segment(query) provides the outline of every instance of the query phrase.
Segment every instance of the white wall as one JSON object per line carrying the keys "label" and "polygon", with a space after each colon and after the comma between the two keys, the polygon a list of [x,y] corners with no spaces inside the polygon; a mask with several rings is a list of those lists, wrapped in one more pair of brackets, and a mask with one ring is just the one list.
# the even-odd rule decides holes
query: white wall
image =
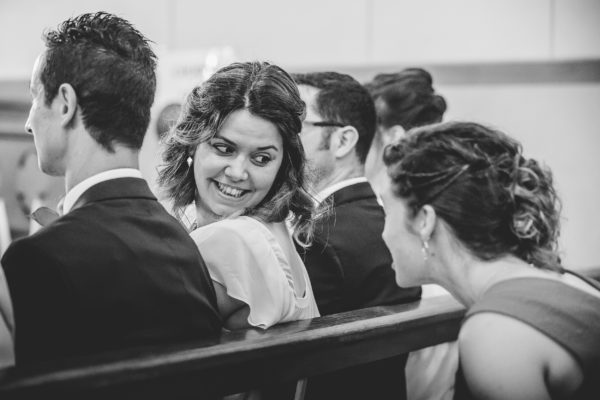
{"label": "white wall", "polygon": [[67,17],[84,12],[103,10],[115,13],[129,19],[161,49],[177,50],[225,45],[232,46],[241,59],[267,59],[289,68],[324,66],[375,65],[416,63],[545,60],[577,58],[600,58],[600,0],[301,0],[146,0],[0,0],[0,55],[0,78],[27,77],[33,60],[42,47],[40,36],[43,29],[55,26]]}
{"label": "white wall", "polygon": [[129,0],[0,0],[0,52],[1,56],[0,67],[0,79],[15,78],[29,78],[33,61],[39,52],[43,50],[42,33],[46,28],[54,28],[65,19],[85,12],[98,11],[102,10],[112,12],[131,20],[137,28],[160,45],[164,43],[170,24],[166,23],[169,8],[167,0],[153,0],[146,2]]}
{"label": "white wall", "polygon": [[449,107],[446,119],[473,120],[495,127],[522,141],[525,155],[534,158],[550,167],[554,174],[555,184],[563,204],[563,214],[560,247],[565,265],[573,267],[589,266],[600,264],[600,174],[600,83],[591,85],[573,84],[551,85],[546,84],[528,85],[508,85],[446,86],[438,88],[448,101]]}

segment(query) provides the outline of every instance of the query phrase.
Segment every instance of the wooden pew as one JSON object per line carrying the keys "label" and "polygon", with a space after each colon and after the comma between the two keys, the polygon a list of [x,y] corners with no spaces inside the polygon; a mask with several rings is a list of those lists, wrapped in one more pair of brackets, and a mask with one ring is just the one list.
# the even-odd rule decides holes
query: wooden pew
{"label": "wooden pew", "polygon": [[249,330],[225,333],[218,340],[178,346],[139,349],[102,355],[26,371],[12,370],[0,386],[0,399],[23,398],[106,398],[157,399],[202,398],[217,394],[234,393],[272,384],[288,382],[408,352],[417,348],[455,339],[465,309],[450,297],[428,299],[408,305],[376,307],[275,326],[267,331]]}
{"label": "wooden pew", "polygon": [[[134,349],[67,361],[26,370],[12,369],[0,384],[0,399],[49,398],[74,399],[167,399],[208,398],[296,380],[402,354],[425,347],[456,339],[465,309],[448,295],[422,300],[413,304],[376,307],[280,325],[267,330],[248,330],[224,333],[216,340],[173,346]],[[600,266],[584,271],[588,275],[600,279]]]}

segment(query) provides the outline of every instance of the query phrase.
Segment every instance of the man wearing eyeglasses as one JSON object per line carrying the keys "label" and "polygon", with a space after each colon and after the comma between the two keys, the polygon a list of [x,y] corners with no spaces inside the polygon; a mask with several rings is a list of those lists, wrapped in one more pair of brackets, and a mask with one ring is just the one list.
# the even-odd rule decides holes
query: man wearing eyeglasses
{"label": "man wearing eyeglasses", "polygon": [[[331,72],[294,74],[302,98],[306,104],[306,116],[300,136],[305,150],[317,201],[331,203],[332,211],[317,223],[313,244],[307,249],[298,249],[303,258],[310,277],[319,310],[324,315],[374,306],[411,302],[420,299],[421,288],[401,288],[396,285],[394,273],[391,267],[391,256],[381,237],[384,226],[384,212],[365,176],[364,165],[375,131],[376,117],[374,104],[368,92],[352,76]],[[357,399],[362,398],[405,398],[404,371],[405,355],[369,365],[309,380],[306,395],[308,399],[329,398]]]}

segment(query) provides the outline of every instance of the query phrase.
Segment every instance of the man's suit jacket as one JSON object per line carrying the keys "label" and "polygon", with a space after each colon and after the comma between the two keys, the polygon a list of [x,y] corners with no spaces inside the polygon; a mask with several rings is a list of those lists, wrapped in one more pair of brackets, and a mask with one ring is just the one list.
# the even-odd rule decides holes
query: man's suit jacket
{"label": "man's suit jacket", "polygon": [[[309,274],[318,306],[322,315],[343,312],[373,306],[411,302],[420,299],[420,287],[401,288],[396,285],[391,256],[381,236],[384,228],[385,215],[369,183],[363,182],[348,186],[335,192],[329,199],[332,203],[332,212],[317,224],[313,244],[305,251],[299,248]],[[306,400],[329,399],[338,398],[347,400],[392,398],[399,400],[406,399],[404,368],[407,356],[404,355],[316,377],[308,380]]]}
{"label": "man's suit jacket", "polygon": [[220,333],[221,321],[217,308],[215,293],[207,270],[194,242],[179,224],[157,201],[142,178],[120,178],[103,182],[93,186],[83,193],[70,212],[31,236],[13,242],[1,260],[13,302],[15,316],[17,365],[39,361],[121,348],[212,337]]}
{"label": "man's suit jacket", "polygon": [[406,303],[420,299],[420,288],[401,288],[396,285],[391,256],[381,236],[384,228],[385,215],[369,183],[361,182],[336,191],[329,199],[332,200],[332,212],[316,224],[314,243],[306,250],[299,248],[309,274],[318,306],[322,315],[331,314],[379,305]]}

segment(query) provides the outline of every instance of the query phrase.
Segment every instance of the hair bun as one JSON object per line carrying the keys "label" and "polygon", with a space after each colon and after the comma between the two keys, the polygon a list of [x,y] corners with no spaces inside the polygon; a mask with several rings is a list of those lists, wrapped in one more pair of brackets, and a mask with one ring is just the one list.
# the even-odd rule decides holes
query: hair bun
{"label": "hair bun", "polygon": [[552,249],[555,245],[559,230],[558,211],[558,200],[552,184],[552,178],[551,173],[543,168],[534,159],[526,159],[518,154],[515,163],[514,180],[511,190],[514,203],[514,210],[511,229],[519,240],[521,249],[527,253],[529,249],[538,247]]}
{"label": "hair bun", "polygon": [[439,112],[443,114],[447,109],[447,104],[445,100],[441,95],[435,94],[432,98],[432,104],[436,107]]}

